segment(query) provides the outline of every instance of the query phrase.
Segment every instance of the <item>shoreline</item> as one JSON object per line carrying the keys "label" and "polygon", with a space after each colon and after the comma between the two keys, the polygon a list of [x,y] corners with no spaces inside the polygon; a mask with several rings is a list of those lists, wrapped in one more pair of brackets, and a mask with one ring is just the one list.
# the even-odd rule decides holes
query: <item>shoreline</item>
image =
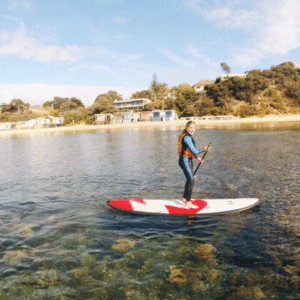
{"label": "shoreline", "polygon": [[[79,132],[84,132],[96,130],[116,129],[133,128],[146,128],[167,127],[174,126],[179,128],[184,127],[188,120],[177,120],[175,121],[168,121],[154,122],[150,121],[121,124],[91,125],[79,124],[68,126],[50,128],[30,129],[20,129],[4,130],[0,131],[0,138],[13,135],[29,135],[43,133],[53,133],[70,132],[74,131]],[[281,123],[300,122],[300,115],[283,115],[279,116],[269,116],[259,117],[239,118],[227,120],[195,120],[196,125],[199,129],[206,128],[210,128],[216,126],[233,126],[237,124],[250,124],[269,123],[267,124],[276,123]]]}

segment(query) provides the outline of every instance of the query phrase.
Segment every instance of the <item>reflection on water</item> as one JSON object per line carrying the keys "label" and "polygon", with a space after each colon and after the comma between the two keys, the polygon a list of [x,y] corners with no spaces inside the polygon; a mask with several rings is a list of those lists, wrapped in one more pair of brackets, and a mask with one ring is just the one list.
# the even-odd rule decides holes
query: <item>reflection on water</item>
{"label": "reflection on water", "polygon": [[257,197],[263,201],[260,206],[247,212],[220,217],[190,218],[131,216],[113,213],[107,208],[106,201],[115,198],[140,197],[157,199],[180,198],[183,190],[184,177],[178,165],[177,140],[182,128],[146,129],[100,130],[84,133],[2,138],[0,146],[1,167],[0,236],[0,299],[298,299],[300,285],[299,222],[300,177],[299,132],[299,122],[292,125],[275,123],[271,130],[268,124],[245,125],[234,131],[229,127],[207,130],[203,128],[195,133],[196,144],[200,148],[211,142],[213,147],[196,177],[194,196],[204,198]]}

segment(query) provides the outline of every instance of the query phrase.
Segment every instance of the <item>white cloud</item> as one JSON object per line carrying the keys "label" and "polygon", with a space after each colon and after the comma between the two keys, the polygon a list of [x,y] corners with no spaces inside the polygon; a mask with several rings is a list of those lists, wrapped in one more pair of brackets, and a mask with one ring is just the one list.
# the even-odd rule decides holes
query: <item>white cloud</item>
{"label": "white cloud", "polygon": [[79,60],[85,53],[86,49],[75,46],[65,46],[65,47],[54,45],[50,45],[44,44],[39,40],[29,35],[26,31],[25,27],[21,26],[18,30],[14,32],[2,31],[0,34],[0,56],[9,55],[17,55],[22,58],[27,59],[32,59],[36,61],[43,62],[62,61],[71,62],[75,62]]}
{"label": "white cloud", "polygon": [[212,67],[218,65],[220,64],[211,60],[207,55],[203,54],[203,53],[200,49],[190,45],[188,46],[187,47],[187,53],[188,53],[196,59],[203,63]]}
{"label": "white cloud", "polygon": [[32,1],[11,1],[6,8],[8,10],[13,10],[13,11],[17,10],[21,10],[23,12],[27,12],[32,11],[35,7]]}
{"label": "white cloud", "polygon": [[277,53],[282,54],[299,47],[300,45],[300,2],[296,0],[287,0],[276,5],[264,6],[262,12],[268,10],[268,14],[265,18],[265,26],[262,27],[260,40],[257,42],[257,46],[263,51],[273,53]]}
{"label": "white cloud", "polygon": [[125,25],[129,23],[131,21],[132,17],[127,17],[123,15],[114,15],[112,19],[114,22],[115,23],[119,25]]}
{"label": "white cloud", "polygon": [[257,0],[248,4],[252,7],[248,9],[244,8],[238,1],[226,3],[228,4],[218,2],[214,7],[204,9],[204,1],[198,0],[188,0],[187,2],[189,7],[205,17],[206,20],[219,28],[240,30],[246,34],[248,38],[246,44],[242,45],[236,45],[233,55],[233,59],[238,61],[238,63],[244,64],[249,66],[254,65],[261,59],[273,55],[280,55],[285,54],[294,49],[300,47],[300,2],[297,0],[274,1],[266,0]]}
{"label": "white cloud", "polygon": [[113,86],[95,86],[73,85],[54,85],[39,83],[32,84],[0,84],[0,96],[1,102],[9,103],[13,99],[21,99],[25,102],[27,102],[31,105],[42,105],[46,101],[52,101],[54,96],[63,97],[75,97],[79,99],[83,102],[85,106],[89,106],[93,104],[96,97],[100,94],[108,92],[110,90],[116,91],[123,96],[124,99],[130,98],[131,94],[139,90],[145,89],[145,87],[135,87],[129,86],[125,87]]}
{"label": "white cloud", "polygon": [[128,35],[120,32],[116,32],[113,36],[113,39],[118,40],[124,39],[128,39],[129,37]]}
{"label": "white cloud", "polygon": [[182,58],[177,55],[171,51],[166,49],[159,49],[157,50],[170,60],[176,63],[177,64],[182,65],[188,67],[193,67],[194,65],[194,63],[188,60]]}

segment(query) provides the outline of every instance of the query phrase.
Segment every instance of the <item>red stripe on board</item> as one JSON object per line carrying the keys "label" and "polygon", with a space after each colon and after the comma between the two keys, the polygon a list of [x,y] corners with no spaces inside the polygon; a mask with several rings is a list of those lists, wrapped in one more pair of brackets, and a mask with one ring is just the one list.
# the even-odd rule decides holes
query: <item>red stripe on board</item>
{"label": "red stripe on board", "polygon": [[146,202],[142,199],[129,199],[132,201],[142,204],[146,205]]}
{"label": "red stripe on board", "polygon": [[208,204],[205,200],[199,199],[194,199],[196,200],[192,200],[192,203],[196,205],[200,208],[200,210],[204,209]]}
{"label": "red stripe on board", "polygon": [[133,211],[133,208],[130,201],[132,200],[128,199],[119,199],[117,200],[111,200],[109,203],[111,206],[116,208],[130,211]]}
{"label": "red stripe on board", "polygon": [[178,215],[189,214],[194,214],[198,212],[207,206],[207,202],[201,199],[196,199],[191,202],[199,207],[194,209],[190,208],[179,207],[166,205],[165,206],[170,214]]}

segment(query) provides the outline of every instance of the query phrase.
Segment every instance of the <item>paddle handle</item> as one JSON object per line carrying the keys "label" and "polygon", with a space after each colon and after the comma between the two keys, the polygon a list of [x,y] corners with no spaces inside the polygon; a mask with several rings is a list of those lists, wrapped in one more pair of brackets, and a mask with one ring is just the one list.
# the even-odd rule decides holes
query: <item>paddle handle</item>
{"label": "paddle handle", "polygon": [[[202,163],[203,162],[199,162],[199,163],[193,175],[194,176]],[[208,151],[205,151],[204,155],[202,157],[202,161],[204,159]],[[208,146],[209,148],[211,145],[211,141]]]}

